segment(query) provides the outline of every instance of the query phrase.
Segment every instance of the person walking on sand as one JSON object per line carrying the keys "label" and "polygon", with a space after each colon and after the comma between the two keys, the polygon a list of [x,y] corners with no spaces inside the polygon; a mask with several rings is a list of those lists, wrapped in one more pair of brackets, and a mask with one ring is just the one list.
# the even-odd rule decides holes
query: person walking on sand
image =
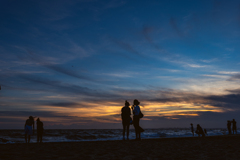
{"label": "person walking on sand", "polygon": [[132,106],[133,114],[133,122],[135,130],[136,136],[136,140],[141,140],[141,132],[145,131],[139,126],[140,117],[141,118],[143,117],[143,113],[142,115],[139,105],[140,103],[136,98],[133,102],[134,105]]}
{"label": "person walking on sand", "polygon": [[30,143],[31,135],[35,134],[34,133],[34,118],[31,116],[28,117],[30,118],[26,120],[24,128],[25,130],[25,139],[26,143]]}
{"label": "person walking on sand", "polygon": [[202,137],[206,137],[205,136],[204,132],[202,128],[199,124],[197,124],[197,128],[196,132],[200,138],[200,135],[202,135]]}
{"label": "person walking on sand", "polygon": [[129,107],[130,105],[130,104],[126,99],[125,104],[125,105],[121,110],[121,114],[123,129],[123,140],[125,140],[125,133],[127,129],[127,140],[129,140],[129,128],[131,119],[130,115],[131,117],[131,111]]}
{"label": "person walking on sand", "polygon": [[227,122],[228,134],[231,135],[231,121],[228,120]]}
{"label": "person walking on sand", "polygon": [[234,135],[234,131],[237,135],[237,130],[236,123],[237,123],[234,118],[232,121],[232,130]]}
{"label": "person walking on sand", "polygon": [[37,142],[38,144],[40,140],[40,143],[42,143],[42,139],[43,131],[44,130],[43,127],[43,122],[41,122],[39,118],[36,120],[37,128]]}
{"label": "person walking on sand", "polygon": [[192,123],[190,124],[191,126],[191,131],[193,135],[194,138],[194,128]]}

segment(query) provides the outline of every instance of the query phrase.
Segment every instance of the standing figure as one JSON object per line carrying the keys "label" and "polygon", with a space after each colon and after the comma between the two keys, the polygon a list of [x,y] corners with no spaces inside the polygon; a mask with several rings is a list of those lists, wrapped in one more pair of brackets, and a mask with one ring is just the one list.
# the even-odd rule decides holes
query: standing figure
{"label": "standing figure", "polygon": [[192,123],[190,124],[191,126],[191,131],[194,137],[194,128]]}
{"label": "standing figure", "polygon": [[237,123],[234,118],[232,121],[232,130],[234,135],[234,131],[237,135],[237,130],[236,123]]}
{"label": "standing figure", "polygon": [[229,135],[231,135],[231,121],[228,120],[227,122],[227,126]]}
{"label": "standing figure", "polygon": [[129,128],[131,119],[130,114],[131,116],[131,111],[129,107],[130,105],[128,101],[126,99],[125,104],[125,105],[121,110],[122,113],[121,114],[122,119],[123,131],[123,140],[125,140],[125,134],[127,128],[127,140],[129,140]]}
{"label": "standing figure", "polygon": [[136,140],[141,140],[141,132],[145,131],[139,126],[139,124],[141,111],[139,105],[140,103],[136,98],[133,103],[134,105],[132,106],[133,114],[133,123],[135,130],[136,136]]}
{"label": "standing figure", "polygon": [[202,128],[199,124],[197,124],[197,128],[196,132],[200,138],[200,135],[202,135],[202,137],[206,137],[205,136],[204,132]]}
{"label": "standing figure", "polygon": [[35,134],[34,133],[34,118],[31,116],[28,117],[30,118],[26,120],[24,128],[25,130],[25,139],[26,143],[30,143],[31,135]]}
{"label": "standing figure", "polygon": [[37,123],[37,140],[38,144],[40,140],[40,143],[42,143],[42,139],[43,131],[44,130],[43,127],[43,122],[41,122],[39,118],[35,121],[37,121],[36,125]]}

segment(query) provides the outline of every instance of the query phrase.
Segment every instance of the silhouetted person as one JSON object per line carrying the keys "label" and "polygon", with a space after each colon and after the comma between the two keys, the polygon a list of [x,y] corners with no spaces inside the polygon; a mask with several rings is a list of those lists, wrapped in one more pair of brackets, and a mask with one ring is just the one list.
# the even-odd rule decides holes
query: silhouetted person
{"label": "silhouetted person", "polygon": [[191,126],[191,131],[194,137],[194,128],[192,123],[190,124]]}
{"label": "silhouetted person", "polygon": [[43,131],[44,130],[43,127],[43,122],[41,122],[39,118],[35,121],[37,121],[37,140],[38,144],[40,140],[40,143],[42,143],[42,139]]}
{"label": "silhouetted person", "polygon": [[125,105],[121,110],[122,113],[121,114],[122,119],[123,131],[123,140],[125,140],[125,133],[127,129],[127,140],[129,140],[129,128],[131,119],[130,114],[131,116],[131,111],[129,107],[130,105],[128,101],[125,101]]}
{"label": "silhouetted person", "polygon": [[201,134],[203,138],[204,136],[205,138],[205,136],[204,132],[202,128],[198,123],[197,125],[196,134],[198,134],[199,138]]}
{"label": "silhouetted person", "polygon": [[232,121],[232,130],[234,135],[234,131],[237,135],[237,130],[236,123],[237,123],[234,118]]}
{"label": "silhouetted person", "polygon": [[26,143],[30,143],[31,135],[35,134],[34,133],[34,118],[31,116],[28,117],[30,118],[26,120],[24,128],[25,128],[25,139]]}
{"label": "silhouetted person", "polygon": [[229,134],[230,136],[231,132],[231,121],[228,120],[227,122],[227,126]]}
{"label": "silhouetted person", "polygon": [[136,140],[141,140],[141,132],[145,131],[139,126],[139,124],[141,111],[139,105],[140,103],[136,98],[133,103],[134,105],[132,106],[133,114],[133,122],[135,130],[136,136]]}

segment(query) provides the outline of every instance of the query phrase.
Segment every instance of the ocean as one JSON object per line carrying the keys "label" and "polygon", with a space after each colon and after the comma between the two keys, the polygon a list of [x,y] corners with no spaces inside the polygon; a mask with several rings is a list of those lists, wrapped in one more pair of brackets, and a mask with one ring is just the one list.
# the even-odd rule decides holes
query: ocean
{"label": "ocean", "polygon": [[[122,140],[122,129],[48,129],[44,130],[43,138],[43,142],[68,142],[89,141],[95,141],[118,140]],[[145,130],[141,135],[142,139],[160,138],[183,137],[192,137],[192,134],[189,128],[167,128],[163,129],[145,129]],[[24,134],[24,130],[0,130],[0,144],[17,143],[25,143]],[[229,132],[225,129],[207,129],[207,136],[225,135]],[[131,139],[135,139],[135,134],[134,129],[130,129],[129,137],[130,141]],[[31,137],[31,141],[32,143],[37,142],[36,132],[35,130],[35,134]],[[196,138],[199,135],[195,134]]]}

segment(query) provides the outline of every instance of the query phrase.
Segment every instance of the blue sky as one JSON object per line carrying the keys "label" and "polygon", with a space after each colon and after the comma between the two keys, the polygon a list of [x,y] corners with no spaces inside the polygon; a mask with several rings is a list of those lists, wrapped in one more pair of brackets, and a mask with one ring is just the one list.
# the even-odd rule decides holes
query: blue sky
{"label": "blue sky", "polygon": [[61,0],[45,1],[30,1],[2,0],[0,7],[0,84],[2,88],[0,92],[0,129],[22,128],[26,119],[30,115],[41,118],[47,128],[121,128],[120,110],[126,100],[132,101],[137,98],[141,103],[141,109],[145,115],[140,124],[146,128],[181,127],[189,127],[189,123],[200,124],[204,127],[226,127],[226,121],[235,118],[238,122],[240,90],[239,82],[240,76],[239,66],[240,19],[240,1],[205,0],[161,1],[137,1],[111,0],[107,1],[89,0],[79,0],[65,1]]}

